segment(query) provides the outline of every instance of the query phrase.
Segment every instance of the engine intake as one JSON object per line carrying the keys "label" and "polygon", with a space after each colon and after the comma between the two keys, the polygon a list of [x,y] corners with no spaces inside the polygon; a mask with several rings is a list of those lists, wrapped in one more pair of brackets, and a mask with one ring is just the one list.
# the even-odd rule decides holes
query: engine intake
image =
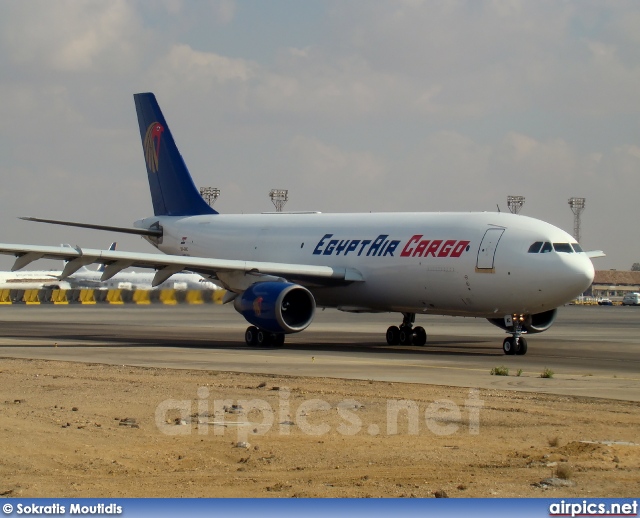
{"label": "engine intake", "polygon": [[309,326],[313,319],[316,306],[314,297],[307,289],[299,285],[285,282],[261,282],[252,285],[234,300],[234,308],[250,323],[262,329],[275,333],[294,333],[302,331]]}
{"label": "engine intake", "polygon": [[[544,312],[531,315],[526,315],[522,325],[523,329],[532,334],[543,332],[550,328],[557,316],[557,308]],[[495,318],[493,319],[487,319],[489,322],[506,331],[511,331],[505,324],[503,318]]]}

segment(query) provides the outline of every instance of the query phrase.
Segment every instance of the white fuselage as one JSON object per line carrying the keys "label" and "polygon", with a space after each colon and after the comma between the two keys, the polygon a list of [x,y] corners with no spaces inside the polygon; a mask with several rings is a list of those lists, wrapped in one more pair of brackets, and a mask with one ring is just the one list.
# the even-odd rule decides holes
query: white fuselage
{"label": "white fuselage", "polygon": [[[594,273],[593,265],[585,253],[528,253],[533,242],[575,243],[575,239],[559,228],[529,217],[504,213],[445,213],[281,214],[215,215],[180,217],[156,216],[135,222],[137,227],[149,228],[153,223],[160,223],[164,236],[156,248],[168,254],[214,258],[351,268],[361,273],[365,281],[335,286],[309,287],[320,307],[336,307],[350,311],[390,311],[478,316],[488,318],[511,314],[535,314],[555,308],[575,298],[590,286]],[[233,280],[222,280],[228,289],[234,290]]]}
{"label": "white fuselage", "polygon": [[25,290],[49,288],[60,289],[67,289],[71,287],[68,282],[59,280],[61,271],[48,270],[44,271],[37,271],[10,272],[0,272],[0,290],[8,289],[9,290]]}
{"label": "white fuselage", "polygon": [[101,280],[102,272],[93,270],[84,270],[78,272],[67,279],[72,288],[122,289],[135,289],[139,290],[162,289],[193,290],[212,290],[220,288],[201,276],[193,273],[176,273],[168,280],[155,287],[151,286],[154,277],[154,273],[144,272],[133,272],[123,271],[104,281]]}

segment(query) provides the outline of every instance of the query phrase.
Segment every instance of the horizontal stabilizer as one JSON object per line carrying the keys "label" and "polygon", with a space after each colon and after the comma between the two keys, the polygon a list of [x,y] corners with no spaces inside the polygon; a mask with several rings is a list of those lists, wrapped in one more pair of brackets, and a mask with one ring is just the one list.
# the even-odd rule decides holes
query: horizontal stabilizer
{"label": "horizontal stabilizer", "polygon": [[20,217],[20,219],[27,221],[39,222],[53,224],[100,230],[147,236],[153,236],[158,237],[162,236],[162,231],[154,229],[141,229],[126,227],[120,227],[83,223],[45,219],[30,217]]}
{"label": "horizontal stabilizer", "polygon": [[589,258],[593,259],[594,258],[604,257],[607,255],[601,250],[596,250],[594,251],[587,251],[586,254]]}

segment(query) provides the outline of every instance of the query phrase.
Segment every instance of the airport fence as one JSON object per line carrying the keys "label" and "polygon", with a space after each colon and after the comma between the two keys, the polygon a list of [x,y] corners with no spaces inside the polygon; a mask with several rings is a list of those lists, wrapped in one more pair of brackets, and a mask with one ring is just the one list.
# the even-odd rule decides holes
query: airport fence
{"label": "airport fence", "polygon": [[27,305],[44,304],[136,304],[140,305],[155,304],[175,305],[180,304],[221,304],[226,290],[184,290],[168,289],[146,290],[122,289],[57,289],[45,288],[24,290],[16,289],[0,289],[0,304],[23,304]]}

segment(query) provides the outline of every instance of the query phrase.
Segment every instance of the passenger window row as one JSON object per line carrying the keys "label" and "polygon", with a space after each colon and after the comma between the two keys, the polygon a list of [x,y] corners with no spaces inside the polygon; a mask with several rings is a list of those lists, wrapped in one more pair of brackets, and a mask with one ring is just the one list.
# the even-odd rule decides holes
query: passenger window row
{"label": "passenger window row", "polygon": [[542,242],[538,241],[533,243],[529,248],[528,253],[547,253],[553,251],[567,253],[580,253],[584,251],[578,243],[558,243]]}

